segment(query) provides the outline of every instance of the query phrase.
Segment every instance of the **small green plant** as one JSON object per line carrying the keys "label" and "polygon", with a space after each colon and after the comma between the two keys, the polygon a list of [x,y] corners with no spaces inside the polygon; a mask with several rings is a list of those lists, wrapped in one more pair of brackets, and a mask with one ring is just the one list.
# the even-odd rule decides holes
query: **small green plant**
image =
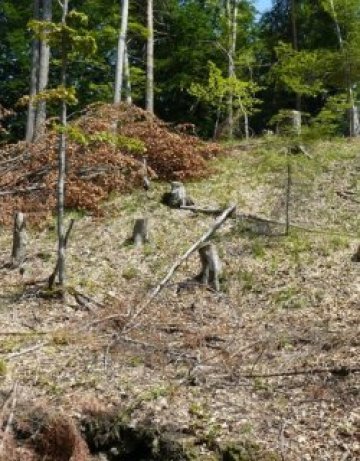
{"label": "small green plant", "polygon": [[257,239],[253,241],[251,248],[251,250],[253,254],[256,258],[262,258],[265,256],[266,252],[264,242],[258,239]]}
{"label": "small green plant", "polygon": [[135,267],[131,266],[129,266],[122,271],[122,277],[126,279],[126,280],[130,280],[135,279],[139,275],[138,271]]}
{"label": "small green plant", "polygon": [[1,359],[0,360],[0,377],[5,377],[7,372],[7,365],[5,361]]}
{"label": "small green plant", "polygon": [[193,402],[189,407],[189,414],[196,417],[200,419],[202,419],[206,416],[206,412],[204,407],[201,403],[195,402]]}

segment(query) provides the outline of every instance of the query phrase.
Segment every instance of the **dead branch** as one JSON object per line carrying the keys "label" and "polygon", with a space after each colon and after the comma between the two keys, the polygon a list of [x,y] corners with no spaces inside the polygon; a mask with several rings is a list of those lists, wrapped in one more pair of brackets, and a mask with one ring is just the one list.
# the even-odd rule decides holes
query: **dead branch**
{"label": "dead branch", "polygon": [[355,373],[360,373],[360,367],[355,367],[339,366],[341,367],[320,368],[316,368],[304,370],[294,370],[286,372],[282,372],[265,374],[249,374],[241,375],[241,377],[246,378],[264,378],[281,377],[302,375],[317,374],[324,374],[329,373],[338,376],[344,377],[350,374]]}
{"label": "dead branch", "polygon": [[4,356],[7,358],[7,359],[19,357],[19,356],[34,352],[35,351],[47,346],[48,345],[51,343],[48,341],[45,342],[34,346],[33,346],[18,352],[10,353]]}
{"label": "dead branch", "polygon": [[201,213],[213,215],[218,215],[224,212],[224,209],[222,208],[205,208],[193,206],[180,206],[180,209],[191,211],[195,213]]}
{"label": "dead branch", "polygon": [[351,202],[359,204],[360,202],[360,200],[357,199],[353,197],[354,193],[349,191],[336,191],[336,194],[340,197],[347,200],[351,201]]}
{"label": "dead branch", "polygon": [[159,283],[155,288],[147,301],[151,301],[155,298],[168,282],[176,271],[184,261],[188,259],[189,256],[199,248],[201,244],[207,241],[216,231],[229,217],[236,210],[236,205],[231,205],[219,216],[211,228],[206,232],[173,264],[170,269],[166,275]]}
{"label": "dead branch", "polygon": [[9,417],[7,418],[7,422],[5,428],[2,432],[2,435],[0,445],[0,455],[3,455],[5,444],[7,434],[10,432],[14,417],[14,414],[17,402],[17,386],[18,386],[17,382],[15,382],[9,398],[10,399],[12,400],[11,407],[11,411]]}
{"label": "dead branch", "polygon": [[45,188],[45,186],[40,185],[36,184],[38,185],[33,185],[25,188],[19,189],[15,189],[0,191],[0,196],[11,195],[21,194],[26,193],[30,193],[34,191],[41,190]]}
{"label": "dead branch", "polygon": [[[209,230],[202,235],[171,267],[165,276],[154,289],[142,305],[140,304],[139,309],[134,315],[131,320],[126,326],[126,332],[135,327],[134,320],[140,316],[143,311],[147,308],[167,284],[171,278],[184,261],[199,248],[201,244],[208,240],[234,212],[236,208],[236,205],[230,205],[216,220]],[[116,314],[95,321],[90,324],[93,325],[124,316]]]}

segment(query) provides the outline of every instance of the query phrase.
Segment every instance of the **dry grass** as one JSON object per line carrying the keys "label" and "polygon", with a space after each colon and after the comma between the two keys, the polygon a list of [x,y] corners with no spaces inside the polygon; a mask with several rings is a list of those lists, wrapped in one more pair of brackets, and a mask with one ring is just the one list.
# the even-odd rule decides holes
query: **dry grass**
{"label": "dry grass", "polygon": [[[2,388],[6,390],[15,379],[20,383],[24,399],[46,399],[47,404],[71,416],[83,411],[84,401],[95,399],[104,409],[123,408],[128,418],[136,424],[147,419],[158,428],[174,427],[185,439],[198,439],[197,459],[208,459],[214,448],[230,441],[259,442],[268,453],[275,453],[281,459],[297,460],[318,459],[325,460],[356,459],[359,455],[359,374],[312,373],[291,376],[245,377],[301,370],[359,367],[359,329],[360,285],[359,265],[350,261],[359,239],[359,205],[336,194],[337,190],[351,190],[355,199],[359,199],[359,183],[354,174],[359,167],[358,143],[318,145],[314,162],[295,158],[292,219],[297,225],[286,238],[277,234],[281,226],[263,228],[247,223],[229,220],[214,238],[224,266],[221,294],[185,282],[199,272],[197,255],[191,257],[153,303],[138,316],[139,306],[175,259],[211,225],[214,218],[166,208],[158,204],[166,185],[158,183],[148,199],[140,192],[115,198],[104,204],[104,218],[79,217],[68,252],[68,282],[71,293],[80,292],[94,298],[79,304],[72,295],[65,306],[39,297],[38,286],[32,283],[49,275],[55,259],[55,237],[52,229],[30,232],[29,253],[23,280],[19,274],[2,269],[0,286],[2,326],[0,340],[1,359],[6,363],[6,375],[0,377]],[[231,157],[215,160],[216,174],[211,179],[188,184],[189,193],[199,205],[221,205],[235,200],[241,211],[282,220],[284,181],[281,159],[273,153],[237,150]],[[126,244],[134,218],[143,215],[151,217],[151,242],[140,250]],[[7,261],[11,237],[9,231],[1,230],[2,261]],[[36,345],[40,348],[26,354],[13,355]],[[96,323],[111,314],[119,315],[115,320]]]}

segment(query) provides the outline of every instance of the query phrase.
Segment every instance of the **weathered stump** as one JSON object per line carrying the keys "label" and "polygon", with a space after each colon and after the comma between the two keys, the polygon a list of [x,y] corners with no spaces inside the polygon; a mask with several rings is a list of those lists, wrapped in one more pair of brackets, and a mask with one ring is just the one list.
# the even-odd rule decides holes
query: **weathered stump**
{"label": "weathered stump", "polygon": [[355,262],[360,262],[360,245],[359,245],[356,252],[355,253],[352,257],[352,261]]}
{"label": "weathered stump", "polygon": [[281,121],[279,121],[276,128],[277,134],[289,134],[289,132],[296,134],[300,134],[302,126],[302,114],[300,111],[292,110],[286,112]]}
{"label": "weathered stump", "polygon": [[11,258],[11,263],[13,267],[17,267],[21,265],[24,261],[25,257],[26,245],[26,228],[25,217],[23,213],[17,212],[14,217],[13,238],[13,242]]}
{"label": "weathered stump", "polygon": [[139,218],[135,220],[132,237],[132,242],[138,247],[143,245],[149,241],[148,234],[148,229],[149,225],[148,218]]}
{"label": "weathered stump", "polygon": [[171,188],[170,192],[164,193],[162,199],[162,203],[172,208],[179,208],[182,206],[187,206],[194,205],[193,200],[187,196],[185,187],[182,182],[175,181],[171,183]]}
{"label": "weathered stump", "polygon": [[201,264],[202,268],[200,274],[196,277],[202,284],[211,286],[214,290],[219,291],[220,287],[219,277],[221,274],[221,264],[216,247],[214,244],[206,242],[200,246],[198,250]]}

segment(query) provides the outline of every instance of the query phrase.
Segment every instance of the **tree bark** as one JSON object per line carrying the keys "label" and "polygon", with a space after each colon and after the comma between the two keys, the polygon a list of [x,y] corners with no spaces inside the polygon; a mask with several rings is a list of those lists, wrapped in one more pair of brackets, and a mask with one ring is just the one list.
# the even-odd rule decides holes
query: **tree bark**
{"label": "tree bark", "polygon": [[13,238],[13,242],[11,259],[11,263],[13,267],[17,267],[22,264],[25,258],[26,229],[25,221],[25,217],[23,213],[17,212],[14,217]]}
{"label": "tree bark", "polygon": [[348,111],[349,127],[349,133],[350,137],[356,137],[360,135],[360,122],[359,117],[358,108],[356,107],[354,94],[351,80],[349,64],[348,64],[346,55],[345,54],[344,42],[339,22],[338,22],[335,8],[333,0],[329,0],[335,27],[337,38],[338,38],[339,48],[345,60],[346,60],[345,73],[346,84],[347,88],[348,100],[350,107]]}
{"label": "tree bark", "polygon": [[126,100],[127,105],[132,105],[131,82],[130,68],[129,61],[128,48],[126,44],[125,48],[124,67],[125,86]]}
{"label": "tree bark", "polygon": [[135,222],[133,230],[132,240],[136,247],[142,246],[149,241],[148,236],[148,218],[140,218],[135,220]]}
{"label": "tree bark", "polygon": [[[226,4],[226,8],[228,20],[229,47],[228,52],[228,78],[235,77],[235,66],[236,48],[237,26],[238,4],[238,0],[227,0]],[[234,95],[230,92],[228,99],[228,124],[229,138],[232,139],[234,134],[234,125],[233,102]]]}
{"label": "tree bark", "polygon": [[[297,19],[296,13],[297,11],[296,4],[296,0],[291,0],[291,4],[290,6],[291,10],[291,14],[292,36],[292,41],[293,47],[296,52],[299,48],[298,43]],[[296,93],[296,98],[295,105],[296,111],[302,112],[301,111],[301,104],[302,106],[301,95],[298,93]]]}
{"label": "tree bark", "polygon": [[[41,40],[39,50],[39,58],[38,85],[37,92],[43,92],[47,87],[48,83],[50,54],[50,47],[46,40]],[[37,103],[34,136],[35,143],[45,132],[46,114],[46,100],[41,100]],[[52,0],[42,0],[42,7],[41,20],[49,22],[52,20]]]}
{"label": "tree bark", "polygon": [[182,182],[175,181],[171,183],[171,190],[163,195],[162,202],[172,208],[179,208],[183,206],[190,205],[194,205],[193,201],[189,198],[188,198],[186,194],[186,190]]}
{"label": "tree bark", "polygon": [[121,22],[118,40],[117,52],[116,71],[115,79],[114,102],[116,104],[120,103],[121,99],[121,95],[123,83],[124,63],[127,31],[128,23],[129,0],[122,0],[121,13]]}
{"label": "tree bark", "polygon": [[[27,118],[26,133],[25,138],[28,143],[32,142],[34,137],[34,130],[36,115],[36,107],[32,100],[37,93],[38,79],[39,55],[39,41],[37,38],[33,38],[32,43],[32,57],[31,61],[30,84],[29,94],[30,98],[28,107]],[[34,19],[38,20],[40,13],[39,4],[40,0],[34,0],[33,17]]]}
{"label": "tree bark", "polygon": [[202,266],[201,271],[197,278],[202,284],[211,286],[215,291],[220,291],[220,286],[219,277],[221,273],[221,265],[217,250],[215,245],[211,243],[207,242],[199,246],[198,248],[201,265]]}
{"label": "tree bark", "polygon": [[148,30],[147,49],[147,74],[146,97],[146,110],[153,114],[154,112],[154,38],[153,15],[153,0],[147,0],[147,26]]}
{"label": "tree bark", "polygon": [[[59,144],[58,169],[57,209],[57,220],[58,242],[58,268],[59,284],[61,288],[64,286],[66,274],[65,273],[65,255],[66,241],[64,231],[64,214],[65,192],[65,185],[66,173],[65,169],[66,165],[66,138],[65,129],[67,125],[67,106],[65,101],[62,101],[61,106],[61,111],[60,122],[63,129],[61,130]],[[61,73],[61,85],[66,88],[67,58],[65,36],[62,37],[62,54],[61,58],[62,62]],[[68,4],[69,0],[63,0],[62,24],[66,26],[66,19],[68,12]]]}

